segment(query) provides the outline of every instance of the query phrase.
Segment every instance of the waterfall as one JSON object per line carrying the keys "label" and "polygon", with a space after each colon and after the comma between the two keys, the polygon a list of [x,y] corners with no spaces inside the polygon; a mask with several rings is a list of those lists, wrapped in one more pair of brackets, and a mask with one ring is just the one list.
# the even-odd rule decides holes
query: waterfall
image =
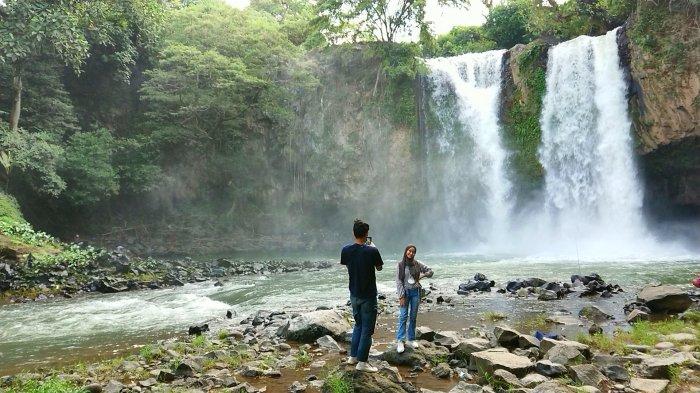
{"label": "waterfall", "polygon": [[634,252],[638,246],[648,240],[642,213],[642,193],[633,156],[630,120],[627,111],[626,86],[620,65],[616,37],[617,29],[599,37],[582,36],[550,48],[547,72],[546,90],[541,117],[542,135],[540,158],[545,171],[545,206],[550,228],[560,239],[568,239],[585,243],[590,250],[605,253],[612,251]]}
{"label": "waterfall", "polygon": [[429,225],[433,238],[438,237],[457,246],[495,243],[506,234],[511,208],[510,198],[511,185],[506,176],[504,165],[507,154],[501,143],[499,111],[504,50],[470,53],[454,57],[425,60],[430,70],[428,89],[432,89],[431,100],[432,111],[427,120],[427,169],[426,178],[429,194],[429,214],[425,225]]}

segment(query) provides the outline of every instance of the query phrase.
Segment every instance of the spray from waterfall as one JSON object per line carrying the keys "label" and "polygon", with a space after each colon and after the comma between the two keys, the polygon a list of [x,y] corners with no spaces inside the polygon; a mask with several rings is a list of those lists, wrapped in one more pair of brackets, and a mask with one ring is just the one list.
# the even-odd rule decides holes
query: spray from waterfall
{"label": "spray from waterfall", "polygon": [[512,208],[510,199],[511,185],[506,176],[504,165],[507,155],[501,143],[501,129],[498,116],[501,90],[503,57],[505,50],[471,53],[455,57],[428,59],[427,64],[430,69],[429,81],[434,105],[434,118],[428,131],[429,135],[427,146],[427,181],[431,207],[429,217],[434,226],[433,235],[457,246],[498,243],[503,240],[508,228],[508,222]]}

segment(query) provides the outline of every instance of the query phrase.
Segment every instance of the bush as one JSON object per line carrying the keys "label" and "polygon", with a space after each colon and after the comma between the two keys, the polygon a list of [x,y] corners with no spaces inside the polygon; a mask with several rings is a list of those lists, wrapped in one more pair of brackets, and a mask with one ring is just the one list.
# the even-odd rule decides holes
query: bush
{"label": "bush", "polygon": [[527,26],[527,21],[531,18],[532,12],[532,7],[529,2],[516,0],[493,7],[489,13],[483,28],[487,38],[495,42],[498,48],[508,49],[519,43],[527,43],[531,41],[533,37]]}
{"label": "bush", "polygon": [[24,381],[16,383],[5,392],[9,393],[82,393],[87,392],[82,388],[78,387],[69,381],[63,380],[57,377],[51,377],[43,381],[33,380]]}
{"label": "bush", "polygon": [[468,53],[484,52],[489,50],[496,49],[497,43],[487,37],[484,29],[480,26],[456,26],[449,33],[439,36],[436,41],[434,51],[431,55],[437,57],[442,57],[453,56]]}

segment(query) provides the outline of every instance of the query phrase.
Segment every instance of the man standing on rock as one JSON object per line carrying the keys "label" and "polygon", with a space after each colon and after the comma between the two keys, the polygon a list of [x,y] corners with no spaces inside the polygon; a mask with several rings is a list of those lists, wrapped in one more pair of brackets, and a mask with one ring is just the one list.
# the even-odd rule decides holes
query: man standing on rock
{"label": "man standing on rock", "polygon": [[350,296],[355,324],[353,330],[350,353],[348,364],[356,364],[356,369],[361,371],[376,372],[376,368],[367,363],[377,316],[377,292],[375,270],[380,271],[383,266],[383,261],[378,250],[368,237],[369,225],[361,220],[356,219],[353,226],[353,231],[355,242],[344,247],[341,252],[341,264],[346,266],[348,271]]}

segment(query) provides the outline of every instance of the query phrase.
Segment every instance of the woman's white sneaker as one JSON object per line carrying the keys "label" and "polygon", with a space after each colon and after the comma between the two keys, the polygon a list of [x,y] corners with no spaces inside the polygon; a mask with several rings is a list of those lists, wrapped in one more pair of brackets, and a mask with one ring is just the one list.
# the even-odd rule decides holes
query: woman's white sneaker
{"label": "woman's white sneaker", "polygon": [[358,359],[355,357],[348,357],[346,361],[347,364],[350,365],[356,365],[358,363]]}
{"label": "woman's white sneaker", "polygon": [[399,353],[403,353],[405,351],[404,342],[399,340],[397,344],[397,352]]}
{"label": "woman's white sneaker", "polygon": [[409,341],[408,340],[407,345],[413,349],[417,349],[421,347],[419,343],[416,341]]}
{"label": "woman's white sneaker", "polygon": [[375,367],[371,366],[369,363],[365,362],[358,362],[356,366],[356,370],[361,371],[373,373],[378,371],[379,370]]}

